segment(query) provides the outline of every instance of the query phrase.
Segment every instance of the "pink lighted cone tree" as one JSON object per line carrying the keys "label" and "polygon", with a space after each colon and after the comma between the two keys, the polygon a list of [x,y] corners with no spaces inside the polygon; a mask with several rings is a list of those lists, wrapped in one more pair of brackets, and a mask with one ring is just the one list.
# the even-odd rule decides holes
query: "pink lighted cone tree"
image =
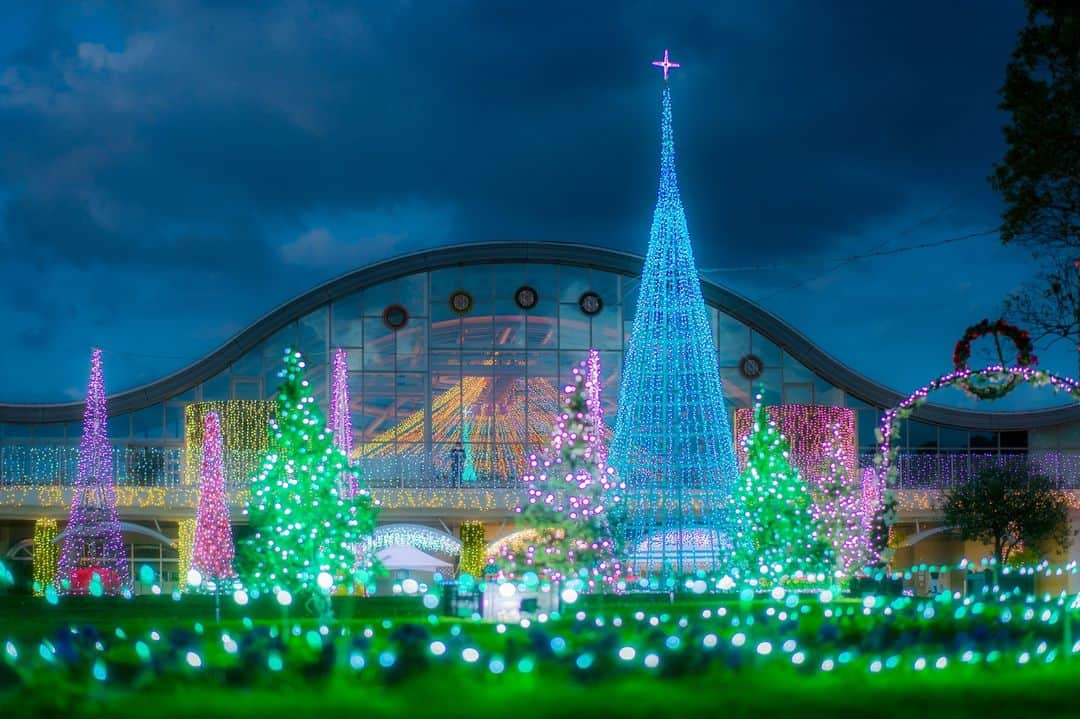
{"label": "pink lighted cone tree", "polygon": [[74,594],[95,593],[118,593],[130,584],[130,567],[121,535],[113,473],[112,450],[107,434],[107,411],[100,349],[93,349],[82,433],[79,450],[77,475],[74,484],[69,520],[65,531],[58,568],[59,589]]}
{"label": "pink lighted cone tree", "polygon": [[220,418],[216,412],[208,412],[204,417],[204,438],[200,485],[200,498],[190,567],[198,572],[204,580],[218,581],[236,576],[233,566],[235,548],[233,543],[223,468],[223,443]]}
{"label": "pink lighted cone tree", "polygon": [[[329,429],[333,432],[334,444],[344,452],[351,465],[353,449],[353,430],[350,409],[350,395],[348,383],[348,366],[346,349],[338,348],[334,354],[332,366],[331,391],[331,400],[329,410]],[[359,489],[356,476],[350,471],[343,474],[344,489],[348,496],[355,496]]]}

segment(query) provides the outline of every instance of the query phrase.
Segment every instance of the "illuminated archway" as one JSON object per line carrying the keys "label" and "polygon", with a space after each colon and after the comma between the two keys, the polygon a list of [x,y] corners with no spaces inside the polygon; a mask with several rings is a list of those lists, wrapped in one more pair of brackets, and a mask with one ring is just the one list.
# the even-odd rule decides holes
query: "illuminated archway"
{"label": "illuminated archway", "polygon": [[373,533],[371,540],[372,551],[378,551],[390,546],[409,546],[425,552],[439,553],[451,556],[459,556],[461,552],[462,542],[457,538],[445,532],[423,525],[399,523],[377,527]]}
{"label": "illuminated archway", "polygon": [[[877,432],[878,447],[874,459],[878,486],[884,488],[883,503],[885,527],[890,527],[897,522],[896,509],[895,486],[897,475],[895,463],[898,450],[892,442],[899,438],[899,422],[911,416],[915,409],[926,402],[929,393],[948,387],[962,386],[972,378],[981,380],[1021,382],[1037,387],[1049,385],[1055,392],[1067,391],[1074,400],[1080,401],[1080,382],[1042,370],[1024,366],[1007,367],[995,365],[979,370],[963,369],[942,376],[914,392],[895,407],[885,412]],[[883,556],[891,550],[882,550]]]}

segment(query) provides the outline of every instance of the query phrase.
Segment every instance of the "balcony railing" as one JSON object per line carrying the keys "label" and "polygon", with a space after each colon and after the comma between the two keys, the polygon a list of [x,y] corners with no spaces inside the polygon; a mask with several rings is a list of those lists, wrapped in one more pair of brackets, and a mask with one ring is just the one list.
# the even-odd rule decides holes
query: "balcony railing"
{"label": "balcony railing", "polygon": [[[899,489],[944,489],[966,481],[988,466],[1029,462],[1063,489],[1080,489],[1080,453],[1032,451],[1024,453],[901,453],[897,461]],[[479,489],[512,489],[518,486],[519,478],[478,471],[474,480],[464,480],[459,472],[451,471],[444,457],[419,453],[411,456],[362,459],[356,463],[365,483],[373,488],[438,489],[448,488]],[[117,486],[172,487],[191,486],[197,483],[198,457],[185,457],[185,449],[175,446],[128,446],[113,448],[113,475]],[[74,483],[78,466],[78,447],[71,445],[32,445],[0,444],[0,486],[65,486]],[[245,487],[261,466],[262,457],[258,452],[226,449],[224,453],[226,483],[233,488]],[[864,467],[872,465],[872,455],[862,455],[859,462]]]}

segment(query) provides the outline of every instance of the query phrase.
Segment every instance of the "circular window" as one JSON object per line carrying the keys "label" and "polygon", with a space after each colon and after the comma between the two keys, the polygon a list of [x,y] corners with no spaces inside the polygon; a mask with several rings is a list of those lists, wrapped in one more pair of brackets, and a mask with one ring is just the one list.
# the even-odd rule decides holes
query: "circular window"
{"label": "circular window", "polygon": [[601,297],[596,293],[592,291],[587,291],[581,295],[578,302],[580,310],[585,314],[591,316],[598,314],[603,308],[603,302]]}
{"label": "circular window", "polygon": [[526,285],[517,289],[514,296],[515,302],[519,308],[526,310],[530,310],[537,305],[539,298],[538,292],[535,288]]}
{"label": "circular window", "polygon": [[473,306],[474,301],[472,295],[466,291],[462,290],[458,290],[450,295],[449,302],[451,308],[456,314],[463,315],[469,313]]}
{"label": "circular window", "polygon": [[402,328],[407,324],[409,317],[407,310],[400,305],[392,305],[385,308],[382,314],[384,324],[390,329],[396,331]]}
{"label": "circular window", "polygon": [[757,356],[753,354],[748,354],[740,359],[738,367],[741,376],[746,379],[751,380],[757,379],[763,374],[764,368],[763,361]]}

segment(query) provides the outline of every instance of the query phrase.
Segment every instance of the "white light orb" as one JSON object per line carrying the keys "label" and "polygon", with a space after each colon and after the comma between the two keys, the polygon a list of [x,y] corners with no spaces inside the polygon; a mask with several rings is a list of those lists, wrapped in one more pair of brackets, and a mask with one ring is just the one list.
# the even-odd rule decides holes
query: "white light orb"
{"label": "white light orb", "polygon": [[407,578],[402,581],[402,590],[407,594],[411,595],[416,594],[419,590],[419,583],[415,579]]}
{"label": "white light orb", "polygon": [[202,583],[202,574],[193,568],[188,570],[187,577],[187,583],[194,587],[199,587]]}
{"label": "white light orb", "polygon": [[506,582],[499,585],[498,590],[499,595],[504,598],[511,598],[516,594],[517,590],[515,585],[511,582]]}
{"label": "white light orb", "polygon": [[333,577],[327,572],[321,572],[317,575],[316,582],[320,589],[324,591],[329,591],[333,585]]}

